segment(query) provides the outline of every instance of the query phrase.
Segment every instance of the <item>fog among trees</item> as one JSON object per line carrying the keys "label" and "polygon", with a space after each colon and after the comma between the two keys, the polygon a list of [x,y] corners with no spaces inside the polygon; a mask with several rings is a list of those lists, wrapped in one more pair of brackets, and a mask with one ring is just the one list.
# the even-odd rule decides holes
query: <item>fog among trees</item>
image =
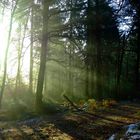
{"label": "fog among trees", "polygon": [[79,102],[83,101],[84,103],[92,99],[96,102],[101,102],[105,100],[112,100],[117,102],[122,101],[132,101],[140,99],[140,4],[139,0],[0,0],[0,51],[0,109],[11,109],[12,107],[23,106],[28,110],[33,110],[36,112],[44,112],[49,105],[57,104],[61,105],[68,101],[72,106]]}

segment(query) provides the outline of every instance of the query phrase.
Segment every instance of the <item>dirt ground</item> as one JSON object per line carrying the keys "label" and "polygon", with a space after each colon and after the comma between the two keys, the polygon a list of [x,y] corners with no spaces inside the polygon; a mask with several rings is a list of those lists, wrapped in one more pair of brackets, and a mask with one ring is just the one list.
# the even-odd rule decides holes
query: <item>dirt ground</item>
{"label": "dirt ground", "polygon": [[131,103],[128,102],[124,103],[119,103],[118,105],[111,107],[99,109],[89,113],[77,111],[68,111],[64,113],[61,113],[49,115],[44,115],[40,117],[33,117],[32,119],[13,121],[1,119],[1,115],[0,118],[0,140],[106,140],[113,134],[121,130],[122,127],[129,124],[139,122],[140,120],[140,104],[136,103]]}

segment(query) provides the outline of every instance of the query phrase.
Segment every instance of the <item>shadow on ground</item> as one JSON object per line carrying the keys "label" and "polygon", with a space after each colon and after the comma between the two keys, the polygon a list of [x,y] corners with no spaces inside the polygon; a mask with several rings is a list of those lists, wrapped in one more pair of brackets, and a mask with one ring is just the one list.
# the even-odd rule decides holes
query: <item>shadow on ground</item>
{"label": "shadow on ground", "polygon": [[136,116],[135,114],[140,110],[140,105],[132,104],[122,104],[115,107],[109,108],[101,111],[101,110],[90,113],[80,112],[69,112],[61,113],[50,115],[46,115],[39,117],[35,117],[31,119],[22,120],[18,121],[11,121],[1,120],[0,118],[0,140],[9,140],[7,139],[14,140],[107,140],[108,137],[114,133],[118,132],[122,127],[123,126],[127,124],[137,122],[140,120],[140,116]]}

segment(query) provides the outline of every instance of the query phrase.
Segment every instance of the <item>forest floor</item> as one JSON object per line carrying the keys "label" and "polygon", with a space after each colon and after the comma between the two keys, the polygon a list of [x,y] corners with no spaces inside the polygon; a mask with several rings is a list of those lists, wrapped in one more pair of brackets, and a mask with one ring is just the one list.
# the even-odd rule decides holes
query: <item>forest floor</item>
{"label": "forest floor", "polygon": [[97,109],[94,111],[89,113],[80,111],[68,111],[61,113],[53,114],[49,115],[35,116],[29,119],[21,120],[8,120],[4,119],[4,111],[0,111],[0,140],[106,140],[113,134],[117,132],[124,126],[133,123],[139,122],[140,120],[140,104],[136,103],[124,102],[126,103],[120,103],[115,106],[104,108]]}

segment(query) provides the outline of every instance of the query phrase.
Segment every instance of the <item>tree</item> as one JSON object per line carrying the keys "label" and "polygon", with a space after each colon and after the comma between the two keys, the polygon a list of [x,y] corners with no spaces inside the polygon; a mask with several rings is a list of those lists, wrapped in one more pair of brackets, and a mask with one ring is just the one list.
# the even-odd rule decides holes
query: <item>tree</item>
{"label": "tree", "polygon": [[[110,53],[112,53],[111,49],[115,43],[117,43],[119,38],[119,34],[118,32],[116,19],[113,13],[113,11],[112,9],[106,1],[102,0],[97,0],[93,1],[89,0],[87,2],[88,7],[87,5],[87,54],[86,58],[87,72],[87,78],[86,82],[88,83],[92,83],[87,85],[88,86],[90,85],[90,87],[87,87],[87,96],[91,97],[95,96],[94,97],[98,98],[98,99],[103,97],[103,85],[105,84],[103,80],[104,80],[105,71],[103,71],[103,67],[107,64],[105,60],[106,60],[107,57],[104,57],[107,55],[106,46],[110,47]],[[89,74],[90,72],[91,81],[87,80],[89,79]],[[108,17],[110,17],[109,20],[104,20]],[[95,89],[97,90],[93,90],[93,87],[97,88]]]}
{"label": "tree", "polygon": [[139,90],[140,78],[140,7],[139,9],[140,5],[140,2],[135,0],[133,1],[130,0],[130,2],[135,10],[136,12],[136,14],[134,16],[134,23],[133,23],[135,27],[135,30],[134,30],[136,37],[136,41],[137,39],[136,44],[136,57],[135,72],[135,82],[136,90]]}
{"label": "tree", "polygon": [[41,47],[40,62],[40,66],[39,71],[37,84],[36,99],[36,108],[39,109],[42,107],[42,96],[43,98],[42,94],[44,82],[44,78],[46,66],[46,57],[47,53],[48,37],[48,32],[47,34],[48,29],[47,24],[48,26],[48,16],[50,1],[47,1],[43,0],[42,4],[43,6],[42,17],[43,15],[43,23],[42,36]]}
{"label": "tree", "polygon": [[30,68],[29,81],[29,89],[30,93],[33,93],[33,40],[34,42],[33,34],[33,30],[34,16],[34,1],[32,0],[32,6],[30,11],[31,15],[30,19],[31,25],[31,37],[30,41],[31,39],[30,53]]}
{"label": "tree", "polygon": [[[16,84],[16,93],[17,91],[17,87],[20,87],[21,81],[21,64],[22,54],[24,46],[24,42],[27,29],[28,19],[29,16],[27,14],[27,17],[24,17],[24,21],[20,21],[19,26],[19,36],[18,43],[19,41],[17,48],[18,46],[17,50],[18,56],[18,61],[17,59],[18,63],[17,69]],[[23,35],[22,32],[22,24],[23,26]]]}
{"label": "tree", "polygon": [[0,109],[1,107],[2,99],[5,87],[5,84],[7,72],[7,66],[8,52],[10,44],[11,31],[12,31],[13,20],[16,8],[18,7],[16,7],[17,5],[19,0],[13,1],[15,0],[12,0],[11,5],[11,13],[10,17],[9,30],[8,36],[6,49],[4,61],[4,72],[3,77],[1,90],[0,95]]}

